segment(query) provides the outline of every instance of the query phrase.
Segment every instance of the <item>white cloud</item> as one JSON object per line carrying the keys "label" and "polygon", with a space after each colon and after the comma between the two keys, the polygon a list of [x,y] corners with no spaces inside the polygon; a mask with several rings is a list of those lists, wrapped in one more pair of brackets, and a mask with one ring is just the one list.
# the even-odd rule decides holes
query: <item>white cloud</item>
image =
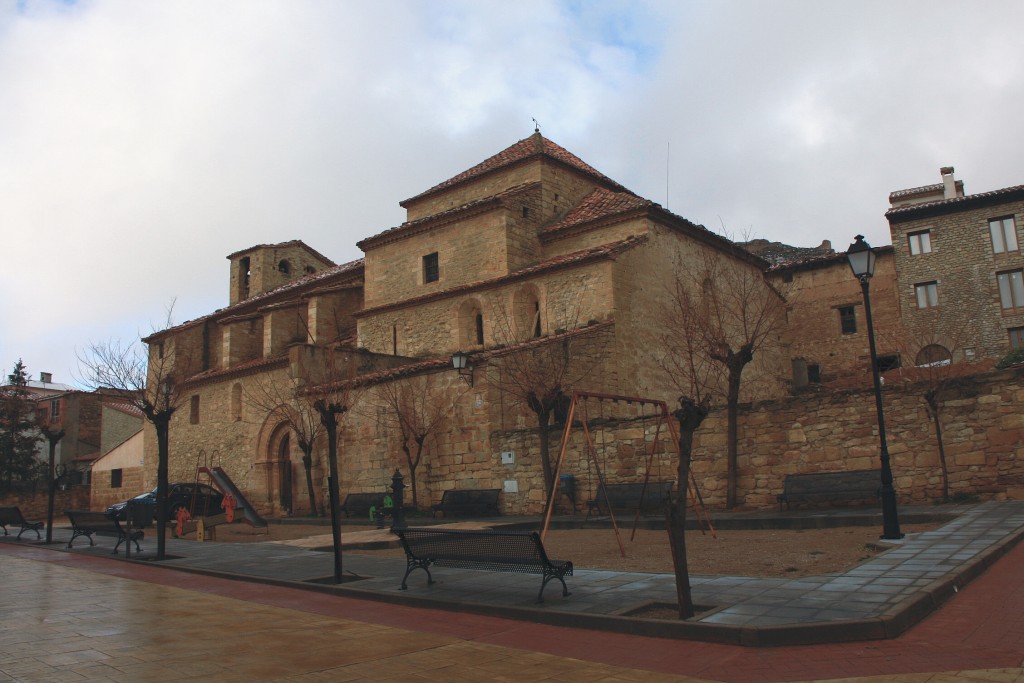
{"label": "white cloud", "polygon": [[804,245],[831,238],[840,249],[859,231],[876,244],[888,241],[884,214],[888,191],[938,181],[938,166],[953,164],[972,192],[1020,183],[1015,113],[1021,109],[1021,53],[1004,27],[1020,25],[1024,8],[1009,2],[971,6],[941,3],[693,2],[320,2],[306,0],[145,3],[100,0],[71,3],[30,0],[0,4],[0,248],[5,261],[0,273],[0,364],[11,367],[20,355],[33,371],[50,370],[66,382],[74,364],[73,350],[89,340],[144,332],[176,296],[178,320],[195,317],[227,303],[227,254],[256,243],[301,239],[339,262],[361,256],[354,243],[403,220],[399,203],[530,134],[534,116],[549,136],[616,180],[693,221]]}

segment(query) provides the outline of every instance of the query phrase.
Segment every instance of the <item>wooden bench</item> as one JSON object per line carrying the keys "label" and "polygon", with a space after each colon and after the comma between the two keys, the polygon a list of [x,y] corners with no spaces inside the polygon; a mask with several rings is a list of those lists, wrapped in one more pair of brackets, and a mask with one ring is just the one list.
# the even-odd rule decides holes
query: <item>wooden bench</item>
{"label": "wooden bench", "polygon": [[129,540],[135,543],[137,551],[141,551],[138,541],[144,537],[144,531],[132,529],[130,538],[126,528],[122,526],[120,521],[101,512],[66,510],[64,513],[72,524],[72,537],[68,543],[67,548],[72,548],[73,541],[80,536],[86,536],[90,542],[90,546],[95,545],[92,537],[94,534],[99,535],[113,536],[117,538],[113,553],[117,553],[121,543]]}
{"label": "wooden bench", "polygon": [[382,508],[384,500],[385,493],[348,493],[339,509],[345,512],[346,517],[350,517],[354,514],[367,517],[371,508]]}
{"label": "wooden bench", "polygon": [[419,568],[427,572],[428,585],[434,583],[429,567],[433,565],[457,568],[521,573],[540,574],[543,578],[537,601],[542,603],[544,590],[549,580],[558,579],[563,585],[563,596],[570,596],[564,578],[573,574],[573,564],[569,561],[549,560],[538,532],[525,532],[482,530],[456,530],[425,527],[410,527],[392,529],[399,538],[407,556],[407,567],[400,589],[407,590],[406,579],[413,570]]}
{"label": "wooden bench", "polygon": [[608,514],[607,509],[609,504],[614,511],[639,512],[644,513],[661,512],[670,501],[674,483],[670,481],[647,481],[649,482],[616,483],[599,485],[595,498],[587,501],[587,520],[593,514]]}
{"label": "wooden bench", "polygon": [[498,504],[500,489],[460,489],[458,490],[448,490],[443,493],[442,499],[439,503],[432,505],[432,513],[441,512],[444,518],[450,514],[457,515],[484,516],[500,516],[499,505]]}
{"label": "wooden bench", "polygon": [[19,526],[20,530],[16,540],[20,540],[22,533],[29,530],[34,531],[37,535],[37,540],[41,539],[40,530],[45,527],[45,522],[30,522],[25,519],[18,506],[11,507],[0,507],[0,524],[3,528],[5,537],[8,533],[7,526]]}
{"label": "wooden bench", "polygon": [[791,474],[785,476],[782,494],[776,495],[781,509],[784,502],[788,510],[791,502],[833,501],[837,500],[852,501],[872,499],[878,497],[881,484],[881,476],[879,470],[851,470],[847,471]]}

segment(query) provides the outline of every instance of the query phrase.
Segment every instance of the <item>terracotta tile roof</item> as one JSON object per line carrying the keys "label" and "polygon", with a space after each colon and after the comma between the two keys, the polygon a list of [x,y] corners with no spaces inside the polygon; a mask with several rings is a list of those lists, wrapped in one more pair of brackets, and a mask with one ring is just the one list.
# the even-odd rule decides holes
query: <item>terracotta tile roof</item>
{"label": "terracotta tile roof", "polygon": [[103,402],[102,406],[140,419],[145,417],[143,412],[135,404],[116,402]]}
{"label": "terracotta tile roof", "polygon": [[[361,375],[353,379],[310,387],[307,391],[312,394],[333,392],[346,387],[366,387],[427,372],[433,372],[452,369],[450,356],[420,360],[393,368],[389,368]],[[576,329],[527,341],[497,349],[488,349],[470,353],[471,359],[477,362],[552,343],[556,343],[568,339],[597,333],[614,327],[614,319],[602,322],[590,324]]]}
{"label": "terracotta tile roof", "polygon": [[597,260],[612,258],[625,251],[648,241],[647,235],[640,235],[554,257],[495,278],[465,284],[422,296],[403,300],[361,310],[354,313],[354,317],[358,318],[390,310],[394,310],[500,285],[558,269],[579,265]]}
{"label": "terracotta tile roof", "polygon": [[273,248],[283,248],[297,246],[302,248],[309,252],[324,262],[333,266],[334,262],[302,241],[297,239],[275,244],[258,244],[245,249],[240,250],[228,255],[226,258],[230,260],[236,257],[258,249]]}
{"label": "terracotta tile roof", "polygon": [[145,344],[169,334],[208,320],[229,315],[240,315],[267,303],[287,293],[301,294],[301,289],[333,279],[361,276],[364,263],[363,258],[343,264],[334,266],[296,279],[283,284],[276,288],[253,296],[235,304],[215,311],[206,315],[154,333],[142,339]]}
{"label": "terracotta tile roof", "polygon": [[356,246],[365,251],[371,248],[420,233],[433,228],[470,217],[499,206],[504,206],[507,201],[526,192],[540,187],[539,181],[515,186],[497,194],[467,203],[467,204],[399,225],[357,242]]}
{"label": "terracotta tile roof", "polygon": [[220,380],[229,377],[250,375],[263,370],[278,366],[284,366],[288,363],[287,351],[282,351],[267,358],[257,358],[241,362],[227,369],[215,368],[198,373],[188,378],[184,383],[188,386],[194,386]]}
{"label": "terracotta tile roof", "polygon": [[557,160],[618,190],[628,192],[628,190],[604,175],[562,147],[542,136],[538,131],[532,135],[514,144],[473,167],[441,183],[418,195],[400,202],[400,206],[404,207],[413,202],[487,174],[527,160],[545,156]]}
{"label": "terracotta tile roof", "polygon": [[887,211],[885,215],[891,222],[899,222],[977,208],[1024,199],[1024,184],[981,193],[892,208]]}
{"label": "terracotta tile roof", "polygon": [[559,221],[541,230],[542,235],[568,231],[574,228],[593,222],[632,211],[652,208],[658,205],[650,201],[628,192],[615,192],[602,188],[597,188],[589,194],[575,206]]}

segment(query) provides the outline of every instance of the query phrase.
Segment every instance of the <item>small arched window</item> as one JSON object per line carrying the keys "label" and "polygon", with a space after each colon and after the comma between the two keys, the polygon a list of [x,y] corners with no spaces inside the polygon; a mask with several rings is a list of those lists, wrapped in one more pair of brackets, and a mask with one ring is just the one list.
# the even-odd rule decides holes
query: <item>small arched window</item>
{"label": "small arched window", "polygon": [[457,328],[458,332],[458,346],[464,349],[484,345],[484,318],[481,304],[475,299],[469,299],[462,302],[458,310]]}
{"label": "small arched window", "polygon": [[929,367],[947,365],[951,362],[952,358],[951,352],[943,346],[938,344],[931,344],[922,348],[915,359],[915,364],[919,367]]}
{"label": "small arched window", "polygon": [[290,264],[287,259],[282,259],[278,265],[278,271],[285,275],[289,275],[291,269]]}
{"label": "small arched window", "polygon": [[242,416],[242,386],[240,383],[236,383],[232,386],[231,393],[231,416],[234,421],[240,421]]}

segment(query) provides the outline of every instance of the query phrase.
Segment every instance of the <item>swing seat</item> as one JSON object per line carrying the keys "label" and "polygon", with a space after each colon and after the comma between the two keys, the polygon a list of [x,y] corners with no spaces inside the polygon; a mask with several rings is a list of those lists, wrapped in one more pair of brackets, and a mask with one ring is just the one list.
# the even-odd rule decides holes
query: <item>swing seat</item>
{"label": "swing seat", "polygon": [[609,506],[613,512],[639,512],[643,514],[661,512],[671,501],[674,482],[667,481],[604,484],[599,486],[595,498],[587,501],[587,521],[593,515],[600,516],[609,514]]}

